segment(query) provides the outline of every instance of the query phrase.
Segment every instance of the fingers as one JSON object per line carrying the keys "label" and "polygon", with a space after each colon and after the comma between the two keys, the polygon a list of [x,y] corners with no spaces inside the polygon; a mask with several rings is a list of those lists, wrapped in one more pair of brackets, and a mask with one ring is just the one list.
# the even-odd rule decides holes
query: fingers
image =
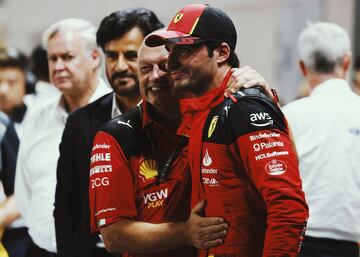
{"label": "fingers", "polygon": [[224,224],[226,224],[224,219],[220,217],[201,217],[201,220],[198,221],[200,227],[206,227],[219,225]]}
{"label": "fingers", "polygon": [[214,240],[205,242],[204,243],[201,249],[208,249],[214,247],[216,247],[223,244],[224,242],[224,240],[222,239],[218,239]]}
{"label": "fingers", "polygon": [[203,200],[195,205],[191,212],[193,215],[193,213],[202,216],[203,212],[204,213],[207,203],[206,199]]}
{"label": "fingers", "polygon": [[224,237],[227,233],[228,224],[224,223],[225,224],[214,225],[203,228],[201,232],[201,238],[206,239],[213,239],[220,238]]}

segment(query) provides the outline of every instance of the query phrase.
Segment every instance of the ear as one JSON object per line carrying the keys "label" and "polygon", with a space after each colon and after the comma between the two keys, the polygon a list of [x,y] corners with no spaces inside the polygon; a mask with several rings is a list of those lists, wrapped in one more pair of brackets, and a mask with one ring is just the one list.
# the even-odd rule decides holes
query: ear
{"label": "ear", "polygon": [[98,49],[94,49],[92,52],[91,57],[94,61],[94,65],[93,68],[96,69],[100,67],[101,59],[101,55],[99,50]]}
{"label": "ear", "polygon": [[344,56],[342,60],[342,68],[343,68],[346,73],[350,67],[351,61],[351,56],[348,54]]}
{"label": "ear", "polygon": [[217,62],[218,64],[222,64],[228,61],[229,57],[230,57],[230,53],[231,51],[229,45],[226,43],[221,43],[221,45],[215,49]]}
{"label": "ear", "polygon": [[304,77],[306,77],[308,75],[308,71],[306,67],[304,62],[302,61],[304,60],[300,60],[299,63],[299,67]]}

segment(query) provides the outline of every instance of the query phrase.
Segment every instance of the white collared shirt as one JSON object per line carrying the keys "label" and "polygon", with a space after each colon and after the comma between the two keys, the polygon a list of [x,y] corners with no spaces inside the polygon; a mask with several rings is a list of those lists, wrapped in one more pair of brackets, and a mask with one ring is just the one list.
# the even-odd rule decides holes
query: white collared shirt
{"label": "white collared shirt", "polygon": [[121,110],[120,109],[117,104],[116,98],[116,94],[114,92],[112,102],[112,107],[111,118],[114,118],[122,114]]}
{"label": "white collared shirt", "polygon": [[[31,122],[27,122],[19,149],[16,171],[15,188],[15,198],[17,207],[24,219],[30,235],[35,243],[40,247],[52,252],[56,252],[55,228],[53,215],[56,183],[56,175],[57,163],[59,155],[59,145],[65,125],[68,114],[62,105],[61,95],[47,105],[33,112],[29,118]],[[99,83],[89,102],[91,102],[112,91],[101,78]]]}
{"label": "white collared shirt", "polygon": [[300,163],[300,172],[303,183],[303,187],[310,212],[306,233],[308,236],[360,242],[360,119],[360,97],[352,92],[347,82],[341,79],[330,79],[314,88],[310,96],[286,105],[283,109],[285,115],[293,132]]}

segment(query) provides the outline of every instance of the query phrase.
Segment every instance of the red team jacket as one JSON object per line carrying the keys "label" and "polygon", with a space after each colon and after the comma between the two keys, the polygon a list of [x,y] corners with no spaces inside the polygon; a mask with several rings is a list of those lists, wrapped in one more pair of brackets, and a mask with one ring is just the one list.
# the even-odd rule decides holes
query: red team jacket
{"label": "red team jacket", "polygon": [[192,195],[193,205],[202,199],[207,198],[206,216],[222,216],[229,224],[229,229],[224,245],[201,252],[201,256],[254,257],[274,257],[297,256],[301,243],[308,215],[308,209],[301,186],[301,180],[299,175],[297,158],[290,140],[286,120],[277,105],[269,99],[257,88],[246,89],[235,95],[236,102],[229,99],[224,99],[223,94],[226,82],[220,87],[215,89],[201,97],[181,100],[181,111],[183,115],[183,121],[177,134],[189,136],[189,158],[193,184]]}
{"label": "red team jacket", "polygon": [[[89,189],[91,226],[92,232],[99,232],[99,228],[114,223],[123,219],[129,219],[154,223],[186,221],[190,211],[191,179],[188,162],[187,147],[183,148],[173,163],[169,173],[163,183],[159,183],[158,178],[159,170],[169,156],[178,145],[179,139],[172,131],[151,120],[146,111],[142,112],[139,107],[112,120],[103,126],[97,134],[95,138],[92,151]],[[196,250],[192,247],[184,247],[176,250],[153,254],[131,254],[125,253],[121,256],[149,256],[172,257],[196,256]]]}

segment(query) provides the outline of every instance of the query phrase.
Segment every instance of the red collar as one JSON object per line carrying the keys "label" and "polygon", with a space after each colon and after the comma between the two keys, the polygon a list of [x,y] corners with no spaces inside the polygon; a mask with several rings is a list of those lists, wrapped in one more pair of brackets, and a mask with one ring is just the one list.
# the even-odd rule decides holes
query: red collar
{"label": "red collar", "polygon": [[224,100],[224,92],[226,88],[227,84],[228,81],[232,73],[230,69],[224,79],[220,87],[215,88],[206,93],[206,94],[199,97],[191,98],[185,98],[180,100],[180,110],[182,114],[192,112],[197,112],[205,110],[214,106],[218,104]]}

